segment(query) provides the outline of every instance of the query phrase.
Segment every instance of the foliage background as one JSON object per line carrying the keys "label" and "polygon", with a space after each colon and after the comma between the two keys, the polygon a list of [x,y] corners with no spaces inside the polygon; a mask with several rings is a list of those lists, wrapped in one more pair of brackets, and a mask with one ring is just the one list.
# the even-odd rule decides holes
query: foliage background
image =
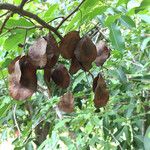
{"label": "foliage background", "polygon": [[[110,99],[106,107],[96,111],[93,104],[93,93],[91,88],[92,82],[91,76],[87,73],[80,71],[71,77],[72,81],[70,87],[65,90],[60,90],[52,82],[53,97],[49,100],[47,93],[45,84],[43,80],[43,72],[38,70],[39,85],[44,87],[44,92],[37,91],[28,101],[20,102],[14,100],[9,96],[7,79],[8,75],[7,68],[8,64],[17,56],[26,52],[35,39],[48,33],[48,29],[38,29],[36,28],[28,30],[14,28],[18,26],[27,27],[31,27],[38,22],[32,21],[25,17],[15,14],[8,20],[4,29],[0,36],[0,86],[0,137],[0,143],[11,137],[12,138],[15,149],[34,149],[36,142],[38,150],[49,149],[67,149],[71,150],[78,149],[84,150],[85,149],[110,149],[114,150],[121,149],[144,149],[149,150],[150,146],[150,121],[149,112],[150,88],[150,31],[149,25],[150,23],[150,13],[149,8],[150,4],[148,0],[116,0],[112,1],[98,0],[86,0],[81,6],[79,10],[75,13],[59,28],[59,32],[63,35],[73,30],[79,30],[82,36],[88,34],[96,44],[101,39],[106,39],[111,49],[111,56],[104,65],[104,67],[99,68],[94,64],[90,71],[95,77],[99,71],[105,76],[110,93]],[[50,24],[55,27],[60,23],[61,19],[52,20],[57,17],[67,16],[71,12],[78,6],[81,1],[75,0],[60,0],[54,1],[36,0],[32,0],[24,6],[25,10],[32,12],[37,15]],[[61,95],[68,90],[72,90],[75,98],[75,112],[71,114],[65,114],[61,121],[58,117],[54,107],[58,102]],[[17,5],[19,5],[22,0],[3,0],[1,3],[5,2]],[[62,58],[58,60],[69,68],[70,63]],[[16,133],[17,123],[21,131],[21,136],[17,138]],[[0,26],[6,17],[4,15],[0,21]],[[24,49],[17,45],[26,43]],[[0,15],[7,11],[0,10]],[[56,37],[59,43],[59,38]]]}

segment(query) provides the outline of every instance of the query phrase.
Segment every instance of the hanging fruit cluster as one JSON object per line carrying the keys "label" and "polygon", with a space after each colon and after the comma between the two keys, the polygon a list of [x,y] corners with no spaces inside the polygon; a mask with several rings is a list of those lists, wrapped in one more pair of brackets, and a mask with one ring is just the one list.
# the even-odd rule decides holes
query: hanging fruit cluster
{"label": "hanging fruit cluster", "polygon": [[[61,42],[59,46],[52,34],[50,32],[47,36],[37,39],[29,48],[27,55],[23,56],[18,56],[12,61],[8,67],[9,77],[9,88],[10,96],[17,100],[24,100],[32,96],[32,95],[37,89],[37,82],[36,69],[44,69],[44,80],[49,89],[51,80],[52,79],[57,86],[61,88],[67,88],[70,83],[70,74],[74,74],[81,69],[85,71],[90,71],[92,64],[95,60],[96,66],[102,66],[106,60],[110,55],[110,49],[108,49],[105,43],[101,41],[95,46],[91,39],[88,36],[80,37],[79,32],[73,31],[65,35]],[[100,73],[99,73],[93,82],[93,91],[95,95],[94,98],[94,103],[96,108],[102,107],[106,105],[109,98],[109,93],[104,80]],[[69,112],[73,112],[74,100],[72,93],[68,92],[63,95],[60,99],[58,106],[62,111]],[[63,64],[57,64],[59,55],[66,59],[70,60],[71,65],[69,71],[67,69]]]}

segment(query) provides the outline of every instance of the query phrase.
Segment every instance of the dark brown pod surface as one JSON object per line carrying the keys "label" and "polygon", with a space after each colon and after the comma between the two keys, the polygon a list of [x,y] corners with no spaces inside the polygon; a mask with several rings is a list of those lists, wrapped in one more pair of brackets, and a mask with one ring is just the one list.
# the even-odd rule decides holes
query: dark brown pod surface
{"label": "dark brown pod surface", "polygon": [[46,55],[47,53],[47,62],[46,67],[50,68],[49,69],[53,67],[57,62],[59,57],[60,51],[60,50],[56,41],[54,37],[50,32],[45,38],[45,39],[47,42]]}
{"label": "dark brown pod surface", "polygon": [[74,111],[74,98],[72,93],[70,92],[65,93],[62,97],[61,95],[60,102],[58,104],[58,108],[62,111],[68,113],[70,113]]}
{"label": "dark brown pod surface", "polygon": [[31,60],[32,64],[38,68],[44,68],[47,62],[47,53],[46,55],[47,41],[43,38],[42,37],[38,39],[29,47],[28,55]]}
{"label": "dark brown pod surface", "polygon": [[69,72],[70,74],[74,74],[78,72],[79,69],[80,71],[80,65],[77,59],[76,58],[72,58],[70,67]]}
{"label": "dark brown pod surface", "polygon": [[21,56],[19,56],[15,58],[8,66],[8,73],[10,74],[14,72],[16,60],[17,62],[19,60]]}
{"label": "dark brown pod surface", "polygon": [[47,68],[44,68],[44,80],[46,84],[49,84],[51,79],[51,69]]}
{"label": "dark brown pod surface", "polygon": [[86,36],[82,38],[79,42],[74,52],[75,55],[78,61],[83,63],[84,62],[93,62],[96,58],[97,54],[96,47],[92,41],[88,36]]}
{"label": "dark brown pod surface", "polygon": [[[98,76],[98,80],[96,76],[95,80],[94,78],[93,87],[95,95],[94,98],[94,103],[96,108],[102,107],[106,105],[109,99],[109,92],[106,86],[106,84],[102,76],[99,74]],[[97,86],[96,84],[97,82]]]}
{"label": "dark brown pod surface", "polygon": [[102,66],[106,60],[110,57],[110,49],[109,49],[104,41],[101,41],[96,45],[97,49],[97,57],[95,61],[96,65],[98,66]]}
{"label": "dark brown pod surface", "polygon": [[97,88],[97,82],[99,78],[99,75],[98,75],[94,78],[93,83],[93,91],[94,93],[96,86]]}
{"label": "dark brown pod surface", "polygon": [[83,69],[85,71],[89,71],[92,67],[92,63],[90,62],[82,62],[84,63],[80,63],[82,67],[80,68]]}
{"label": "dark brown pod surface", "polygon": [[14,69],[12,73],[10,74],[9,75],[9,92],[11,97],[17,100],[24,100],[32,96],[32,94],[36,91],[37,87],[37,84],[36,71],[34,67],[28,60],[26,57],[27,56],[24,56],[18,60],[14,63]]}
{"label": "dark brown pod surface", "polygon": [[58,64],[58,67],[52,71],[52,76],[51,76],[53,81],[55,82],[55,85],[56,83],[59,87],[63,88],[67,88],[69,86],[70,82],[70,76],[68,72],[68,71],[64,65],[60,64],[59,66]]}
{"label": "dark brown pod surface", "polygon": [[70,59],[74,57],[74,51],[77,45],[80,40],[79,32],[77,31],[72,31],[65,35],[60,44],[60,50],[62,57],[66,59]]}

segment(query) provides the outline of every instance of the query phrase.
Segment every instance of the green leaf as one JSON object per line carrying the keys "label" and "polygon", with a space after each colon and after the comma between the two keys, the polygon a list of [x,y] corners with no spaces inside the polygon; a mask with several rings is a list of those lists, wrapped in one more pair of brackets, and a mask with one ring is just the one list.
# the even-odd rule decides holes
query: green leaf
{"label": "green leaf", "polygon": [[122,24],[129,28],[131,28],[136,27],[135,22],[128,16],[123,15],[123,17],[122,15],[120,19]]}
{"label": "green leaf", "polygon": [[116,7],[120,6],[122,4],[127,4],[129,0],[118,0],[117,5],[116,3]]}
{"label": "green leaf", "polygon": [[119,18],[120,18],[120,14],[118,14],[114,15],[108,16],[104,24],[106,25],[104,26],[109,26],[113,23]]}
{"label": "green leaf", "polygon": [[117,68],[118,77],[120,81],[120,82],[125,83],[127,82],[127,78],[126,75],[121,67],[118,69]]}
{"label": "green leaf", "polygon": [[53,18],[54,18],[56,10],[57,11],[59,7],[59,5],[57,4],[53,4],[55,5],[50,6],[48,10],[45,12],[44,16],[44,20],[48,21]]}
{"label": "green leaf", "polygon": [[138,13],[140,11],[147,10],[145,9],[149,10],[150,6],[150,4],[149,0],[143,0],[140,5],[139,7],[136,7],[135,12]]}
{"label": "green leaf", "polygon": [[113,24],[109,27],[110,31],[110,32],[109,36],[112,43],[113,47],[117,50],[123,51],[125,49],[125,45],[124,40],[121,34],[121,32],[119,28],[119,27],[114,24]]}
{"label": "green leaf", "polygon": [[150,146],[150,126],[149,126],[146,131],[146,133],[144,137],[144,146],[145,150],[149,150]]}
{"label": "green leaf", "polygon": [[80,73],[79,73],[77,77],[74,81],[73,85],[72,86],[73,90],[84,78],[85,80],[85,74],[86,73],[82,72]]}
{"label": "green leaf", "polygon": [[18,5],[20,4],[22,0],[13,0],[14,3]]}
{"label": "green leaf", "polygon": [[7,50],[15,50],[18,46],[19,43],[23,43],[25,35],[25,32],[20,33],[12,34],[11,36],[7,38],[4,44],[4,49]]}
{"label": "green leaf", "polygon": [[87,0],[82,4],[82,8],[89,10],[89,6],[91,10],[95,5],[99,5],[97,4],[101,2],[100,1],[94,0]]}
{"label": "green leaf", "polygon": [[7,68],[5,67],[9,67],[8,66],[12,60],[11,58],[6,58],[4,62],[2,64],[2,69]]}
{"label": "green leaf", "polygon": [[142,42],[141,46],[141,50],[147,49],[145,48],[149,45],[147,44],[150,43],[150,37],[145,38]]}
{"label": "green leaf", "polygon": [[95,17],[102,14],[104,12],[105,12],[108,7],[106,6],[99,6],[101,7],[96,7],[90,12],[86,15],[88,18],[88,15],[90,20],[91,20]]}
{"label": "green leaf", "polygon": [[6,27],[10,28],[18,26],[22,26],[26,27],[33,26],[33,24],[27,20],[23,18],[18,19],[17,20],[15,19],[9,19],[6,25]]}
{"label": "green leaf", "polygon": [[81,20],[81,12],[78,12],[72,19],[68,25],[67,26],[65,30],[65,34],[66,33],[69,31],[71,30],[69,29],[72,29],[72,31],[75,25],[77,29],[79,27],[77,26],[78,24]]}
{"label": "green leaf", "polygon": [[150,7],[150,1],[148,0],[143,0],[141,3],[140,7]]}
{"label": "green leaf", "polygon": [[0,111],[1,117],[2,117],[4,113],[6,113],[11,106],[10,102],[9,104],[4,105],[1,109],[0,107]]}

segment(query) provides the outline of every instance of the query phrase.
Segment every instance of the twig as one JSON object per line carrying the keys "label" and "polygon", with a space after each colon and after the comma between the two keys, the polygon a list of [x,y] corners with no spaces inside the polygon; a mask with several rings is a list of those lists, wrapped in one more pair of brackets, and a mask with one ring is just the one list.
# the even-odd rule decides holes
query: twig
{"label": "twig", "polygon": [[36,28],[42,28],[42,26],[33,26],[29,27],[23,26],[16,26],[11,28],[5,27],[4,26],[5,29],[11,31],[11,30],[20,29],[30,30]]}
{"label": "twig", "polygon": [[77,6],[75,10],[71,12],[68,16],[64,18],[56,28],[58,30],[63,23],[70,17],[77,11],[78,11],[80,7],[85,1],[86,0],[82,0],[82,2]]}
{"label": "twig", "polygon": [[[0,29],[0,33],[1,35],[2,31],[10,17],[13,16],[14,12],[10,12],[6,18],[5,19]],[[21,4],[19,6],[20,9],[23,9],[23,7],[27,1],[28,0],[22,0]],[[9,11],[8,10],[8,12],[9,12]]]}
{"label": "twig", "polygon": [[110,129],[107,129],[104,125],[103,128],[105,128],[109,133],[116,142],[116,144],[117,142],[120,149],[120,150],[124,150],[123,149],[120,144],[119,142],[109,130]]}
{"label": "twig", "polygon": [[21,8],[14,5],[6,3],[2,3],[1,5],[0,3],[0,9],[3,10],[4,9],[5,10],[9,10],[13,12],[14,13],[16,13],[22,16],[24,16],[34,19],[36,21],[45,28],[49,29],[50,30],[56,34],[61,40],[62,38],[62,37],[57,30],[57,29],[46,23],[46,22],[36,15],[30,12],[26,11],[22,9],[19,9]]}
{"label": "twig", "polygon": [[19,126],[17,122],[16,115],[16,110],[17,104],[15,104],[13,111],[13,116],[15,124],[16,127],[19,133],[19,139],[20,141],[21,132]]}
{"label": "twig", "polygon": [[2,32],[2,31],[10,17],[13,15],[13,12],[12,12],[8,14],[1,26],[0,31],[0,35]]}
{"label": "twig", "polygon": [[57,19],[61,19],[59,18],[64,19],[64,17],[62,16],[58,16],[60,17],[57,17],[47,22],[48,23],[49,23]]}
{"label": "twig", "polygon": [[24,16],[22,16],[26,19],[35,26],[37,26],[35,24],[31,19]]}

